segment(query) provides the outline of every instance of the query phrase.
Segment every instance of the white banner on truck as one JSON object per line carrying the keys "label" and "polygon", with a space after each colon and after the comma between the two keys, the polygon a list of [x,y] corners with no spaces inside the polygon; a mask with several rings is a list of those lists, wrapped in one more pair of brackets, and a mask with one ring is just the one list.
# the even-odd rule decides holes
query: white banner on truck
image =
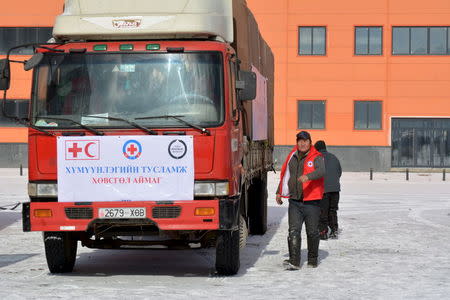
{"label": "white banner on truck", "polygon": [[58,202],[134,201],[193,200],[194,180],[193,136],[90,136],[88,137],[58,137],[57,142],[58,168]]}

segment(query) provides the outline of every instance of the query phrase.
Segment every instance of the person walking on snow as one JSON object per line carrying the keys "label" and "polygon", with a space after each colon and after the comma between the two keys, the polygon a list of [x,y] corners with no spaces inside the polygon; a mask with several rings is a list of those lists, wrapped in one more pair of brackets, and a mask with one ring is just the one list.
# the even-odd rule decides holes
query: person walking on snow
{"label": "person walking on snow", "polygon": [[322,211],[319,224],[320,236],[322,240],[328,239],[328,226],[331,229],[330,238],[336,239],[338,235],[338,220],[337,213],[340,194],[340,178],[342,174],[342,169],[338,158],[333,154],[327,151],[325,141],[320,140],[315,143],[314,147],[323,155],[325,163],[326,171],[324,179],[324,195],[321,203]]}
{"label": "person walking on snow", "polygon": [[308,267],[317,267],[318,263],[318,252],[320,239],[318,225],[321,211],[320,202],[323,196],[324,188],[324,184],[325,166],[323,157],[312,145],[311,135],[305,131],[301,131],[296,136],[296,145],[287,157],[282,167],[280,181],[276,194],[276,200],[279,205],[283,204],[282,198],[287,198],[289,202],[288,214],[289,224],[288,241],[289,255],[289,259],[284,261],[284,266],[289,270],[298,270],[300,266],[301,242],[301,236],[302,224],[305,223],[306,227],[308,254]]}

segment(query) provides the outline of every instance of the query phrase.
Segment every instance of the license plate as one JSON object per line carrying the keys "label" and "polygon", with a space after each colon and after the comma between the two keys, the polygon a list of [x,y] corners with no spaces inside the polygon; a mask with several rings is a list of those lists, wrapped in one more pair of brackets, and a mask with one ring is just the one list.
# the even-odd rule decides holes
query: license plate
{"label": "license plate", "polygon": [[135,207],[131,208],[100,208],[99,211],[99,218],[106,219],[120,219],[145,218],[146,216],[146,209],[141,207]]}

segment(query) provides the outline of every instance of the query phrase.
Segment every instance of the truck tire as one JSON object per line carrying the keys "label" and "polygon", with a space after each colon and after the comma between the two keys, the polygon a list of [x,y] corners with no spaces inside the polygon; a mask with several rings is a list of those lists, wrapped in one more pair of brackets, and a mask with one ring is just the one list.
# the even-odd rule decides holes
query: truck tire
{"label": "truck tire", "polygon": [[240,265],[239,249],[240,243],[240,230],[224,230],[218,232],[217,242],[216,249],[216,263],[215,265],[217,273],[221,275],[233,275],[237,273],[239,269]]}
{"label": "truck tire", "polygon": [[241,249],[245,248],[247,241],[248,235],[248,231],[247,224],[244,218],[241,213],[239,220],[240,224],[239,225],[239,248]]}
{"label": "truck tire", "polygon": [[249,233],[255,235],[263,235],[267,230],[267,174],[265,173],[261,178],[255,179],[253,183],[250,187],[248,193],[249,200],[248,203],[249,229]]}
{"label": "truck tire", "polygon": [[51,273],[63,273],[72,272],[75,262],[76,258],[77,246],[77,239],[73,235],[73,233],[67,232],[44,232],[43,237],[44,241],[47,264],[49,269]]}

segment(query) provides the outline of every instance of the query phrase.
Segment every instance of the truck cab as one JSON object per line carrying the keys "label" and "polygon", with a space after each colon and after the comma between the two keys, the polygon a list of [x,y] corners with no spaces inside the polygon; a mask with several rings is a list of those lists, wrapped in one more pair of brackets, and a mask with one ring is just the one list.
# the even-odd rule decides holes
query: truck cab
{"label": "truck cab", "polygon": [[[78,241],[84,246],[92,248],[116,248],[161,245],[168,247],[216,247],[216,269],[221,274],[235,274],[239,269],[239,249],[243,247],[248,233],[263,234],[266,229],[267,208],[266,173],[271,167],[271,144],[266,140],[252,140],[248,133],[249,122],[244,104],[257,98],[256,86],[258,78],[264,82],[263,75],[243,68],[229,37],[233,16],[233,1],[223,1],[228,5],[213,7],[209,1],[198,0],[189,2],[194,6],[173,14],[180,24],[188,24],[194,17],[204,22],[195,32],[182,32],[183,26],[169,24],[165,31],[154,25],[142,30],[148,20],[157,18],[154,7],[148,5],[148,1],[139,1],[148,14],[141,17],[133,16],[134,6],[120,17],[113,15],[121,6],[120,1],[112,1],[110,10],[85,0],[67,0],[64,13],[58,17],[54,29],[55,40],[45,45],[35,45],[35,55],[25,63],[25,68],[33,70],[30,109],[26,122],[29,127],[29,202],[23,204],[23,231],[43,231],[47,262],[51,273],[70,272],[74,267]],[[212,34],[207,24],[211,14],[222,15],[227,22],[222,31],[220,23]],[[9,86],[9,58],[3,61],[1,87],[5,91]],[[202,19],[194,8],[210,10]],[[112,28],[98,26],[101,20]],[[74,22],[82,22],[81,27],[75,28]],[[170,8],[163,6],[157,12]]]}

